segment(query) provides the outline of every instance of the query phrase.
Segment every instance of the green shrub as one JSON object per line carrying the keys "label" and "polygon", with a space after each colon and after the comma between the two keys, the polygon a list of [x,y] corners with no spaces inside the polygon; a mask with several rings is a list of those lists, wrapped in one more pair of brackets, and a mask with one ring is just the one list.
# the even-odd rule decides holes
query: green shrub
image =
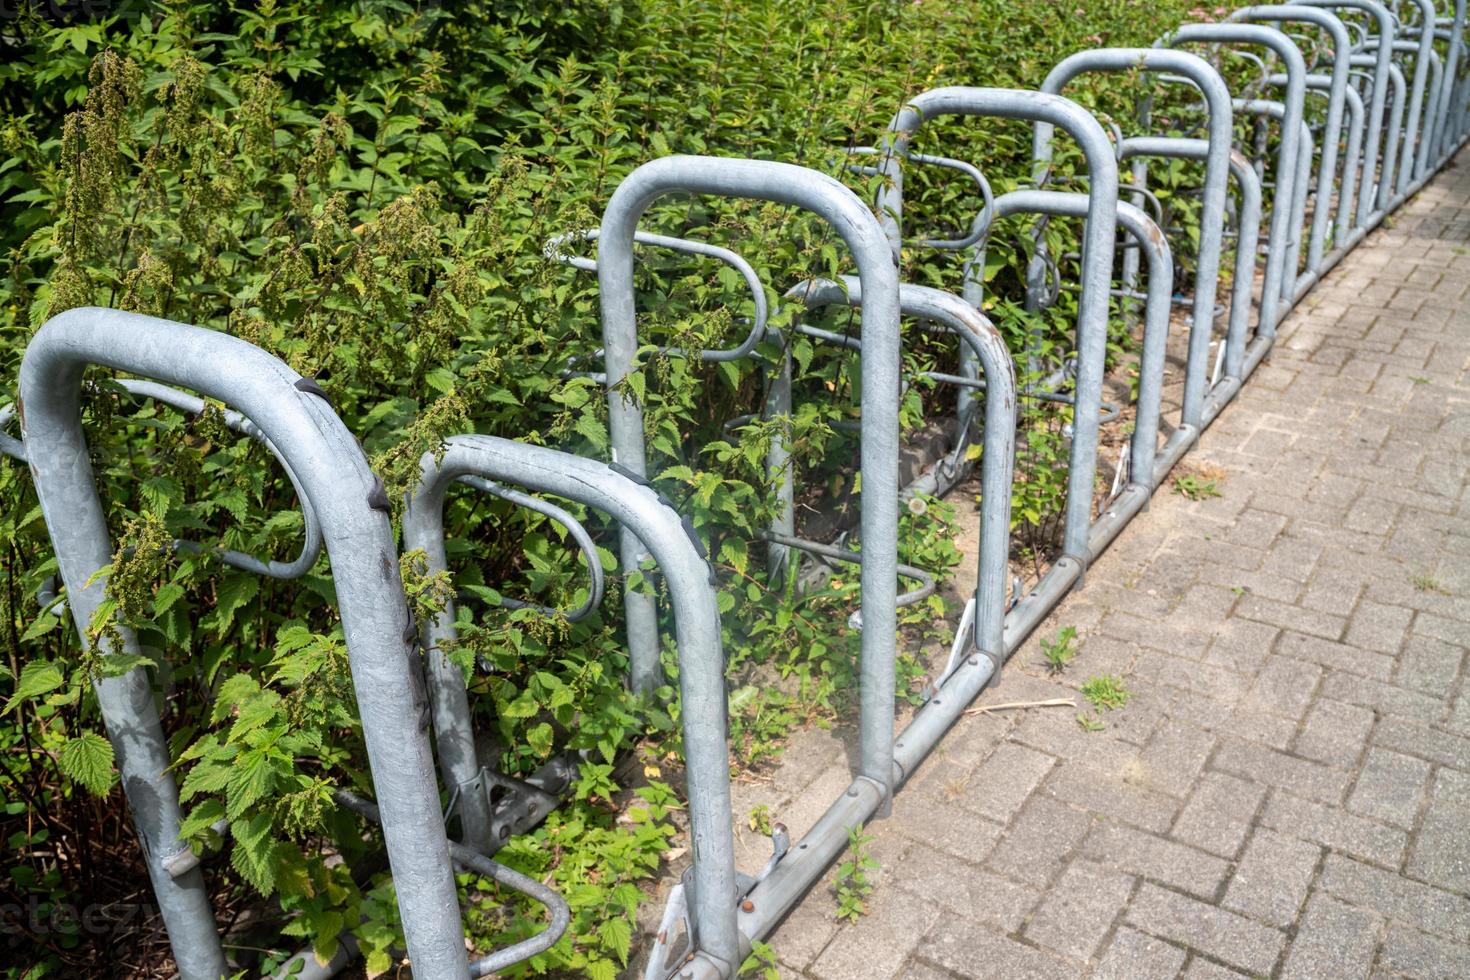
{"label": "green shrub", "polygon": [[[258,344],[320,381],[398,500],[420,456],[448,433],[475,430],[607,456],[604,401],[596,383],[562,369],[599,346],[595,282],[541,256],[551,234],[593,226],[616,182],[639,162],[675,151],[782,159],[826,170],[864,187],[842,164],[845,148],[873,144],[904,97],[943,83],[1033,86],[1062,55],[1089,45],[1143,43],[1185,18],[1189,4],[943,2],[468,2],[447,6],[376,0],[223,5],[179,0],[128,4],[99,19],[50,20],[41,4],[0,26],[0,240],[0,385],[12,386],[27,339],[49,315],[93,303],[222,329]],[[302,941],[328,956],[344,926],[357,935],[373,972],[386,969],[398,931],[390,884],[366,869],[372,834],[330,803],[332,785],[367,787],[367,772],[326,563],[297,583],[255,579],[205,557],[122,547],[181,536],[285,558],[302,531],[290,486],[261,447],[228,434],[212,411],[195,420],[128,397],[96,371],[84,404],[96,471],[120,549],[101,632],[125,622],[140,632],[162,695],[194,846],[230,855],[209,870],[218,907],[261,923],[249,938],[267,967]],[[473,601],[461,605],[461,638],[476,709],[506,772],[527,773],[560,748],[588,756],[572,802],[503,852],[504,860],[561,888],[574,908],[570,934],[530,970],[610,978],[626,966],[639,888],[670,844],[678,800],[663,778],[679,768],[676,688],[643,705],[626,694],[616,578],[599,616],[577,623]],[[727,434],[722,421],[759,406],[762,380],[754,363],[708,365],[649,352],[628,384],[646,404],[654,473],[707,539],[719,567],[736,759],[754,766],[776,754],[787,729],[840,718],[853,704],[857,634],[839,627],[856,603],[855,575],[808,594],[766,576],[749,543],[773,506],[762,462],[775,422],[756,420]],[[87,679],[110,665],[81,655],[73,627],[30,598],[56,567],[24,468],[0,464],[5,713],[0,721],[9,879],[22,901],[58,909],[84,892],[112,898],[146,886]],[[499,501],[455,495],[446,516],[455,585],[485,599],[503,593],[571,603],[586,580],[553,524]],[[772,294],[802,276],[839,274],[847,261],[832,231],[780,207],[672,199],[653,210],[648,227],[732,244],[757,266]],[[852,438],[832,424],[856,415],[856,362],[801,341],[792,347],[799,374],[792,479],[832,502],[853,496]],[[649,252],[638,282],[648,343],[715,347],[741,334],[751,306],[728,270]],[[1016,508],[1024,546],[1042,561],[1062,502],[1062,411],[1028,408]],[[922,143],[981,164],[1002,192],[1026,171],[1030,135],[1022,125],[942,123]],[[6,970],[119,972],[118,949],[62,928],[36,936]],[[462,877],[472,935],[482,947],[511,941],[538,927],[537,913],[483,881]],[[954,235],[979,207],[975,194],[920,168],[909,187],[911,224]],[[1035,327],[1016,307],[1027,254],[998,234],[987,269],[993,316],[1017,343]],[[932,503],[904,514],[903,558],[945,570],[959,559],[945,537],[950,509]],[[958,267],[939,252],[906,252],[906,277],[957,289]],[[1066,295],[1040,325],[1049,351],[1066,354],[1075,300]],[[940,409],[947,394],[916,384],[902,406],[907,424]],[[1076,90],[1081,100],[1126,109],[1134,79]],[[914,333],[909,366],[934,365],[954,351]],[[935,598],[906,612],[909,628],[933,631],[943,605]],[[1073,248],[1075,233],[1056,223],[1045,233],[1054,256]],[[587,515],[605,548],[612,540],[606,521]],[[156,948],[138,970],[165,971]],[[230,817],[227,841],[208,825]]]}

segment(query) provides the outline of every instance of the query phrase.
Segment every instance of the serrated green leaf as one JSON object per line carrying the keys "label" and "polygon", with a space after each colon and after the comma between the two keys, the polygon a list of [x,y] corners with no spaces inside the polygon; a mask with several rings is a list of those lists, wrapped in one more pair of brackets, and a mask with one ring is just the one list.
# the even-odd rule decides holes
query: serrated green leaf
{"label": "serrated green leaf", "polygon": [[181,822],[178,837],[182,840],[191,839],[225,817],[225,808],[219,800],[210,798],[202,801],[192,809],[188,816]]}
{"label": "serrated green leaf", "polygon": [[23,666],[14,692],[6,704],[0,716],[7,714],[25,700],[45,694],[59,687],[66,681],[61,669],[56,663],[48,661],[31,661]]}
{"label": "serrated green leaf", "polygon": [[114,755],[112,745],[106,738],[95,732],[86,732],[63,743],[57,756],[59,766],[64,774],[90,791],[94,795],[101,796],[106,794],[112,784]]}
{"label": "serrated green leaf", "polygon": [[275,854],[277,843],[271,835],[271,820],[268,814],[258,813],[246,819],[233,822],[230,829],[235,842],[231,857],[232,866],[262,895],[268,895],[273,891],[275,882]]}
{"label": "serrated green leaf", "polygon": [[626,967],[628,960],[628,953],[631,945],[632,933],[631,927],[627,919],[617,914],[604,920],[598,927],[598,934],[605,948],[617,956],[621,963]]}
{"label": "serrated green leaf", "polygon": [[127,653],[115,653],[98,658],[98,674],[104,678],[111,678],[120,677],[140,667],[157,667],[157,663],[152,659],[141,654]]}
{"label": "serrated green leaf", "polygon": [[229,771],[225,786],[226,796],[226,816],[233,821],[275,787],[277,767],[267,750],[251,750],[243,753]]}
{"label": "serrated green leaf", "polygon": [[227,576],[219,582],[216,597],[216,607],[210,619],[210,624],[217,635],[223,635],[233,622],[235,614],[255,597],[259,591],[259,580],[257,576],[240,574]]}

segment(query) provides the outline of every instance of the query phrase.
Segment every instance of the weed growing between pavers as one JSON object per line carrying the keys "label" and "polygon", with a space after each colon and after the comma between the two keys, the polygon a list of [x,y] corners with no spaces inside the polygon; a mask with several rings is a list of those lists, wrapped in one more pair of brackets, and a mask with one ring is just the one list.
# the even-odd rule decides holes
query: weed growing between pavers
{"label": "weed growing between pavers", "polygon": [[1074,644],[1078,634],[1074,626],[1067,626],[1060,629],[1054,640],[1041,639],[1040,643],[1044,659],[1049,673],[1054,675],[1062,673],[1077,656],[1078,651]]}
{"label": "weed growing between pavers", "polygon": [[873,836],[863,833],[863,828],[860,824],[848,830],[849,846],[847,858],[838,865],[833,879],[837,903],[836,915],[839,919],[853,921],[867,913],[866,902],[875,888],[868,874],[879,869],[879,862],[871,856],[868,849],[873,840]]}

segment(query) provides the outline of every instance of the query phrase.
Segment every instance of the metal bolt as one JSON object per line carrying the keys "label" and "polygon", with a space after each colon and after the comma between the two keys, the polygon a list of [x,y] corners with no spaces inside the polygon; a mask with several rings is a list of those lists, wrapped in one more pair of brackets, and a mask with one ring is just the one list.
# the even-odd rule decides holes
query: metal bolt
{"label": "metal bolt", "polygon": [[742,900],[741,907],[742,912],[750,913],[754,911],[755,907],[754,903],[748,899]]}

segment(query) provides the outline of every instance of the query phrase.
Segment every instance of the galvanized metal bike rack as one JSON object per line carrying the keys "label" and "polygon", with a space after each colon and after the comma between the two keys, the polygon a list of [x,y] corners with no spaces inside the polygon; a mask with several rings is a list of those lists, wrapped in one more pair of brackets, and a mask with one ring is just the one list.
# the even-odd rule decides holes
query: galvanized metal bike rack
{"label": "galvanized metal bike rack", "polygon": [[[886,179],[876,205],[896,260],[902,247],[903,165],[915,135],[926,120],[945,115],[1007,118],[1060,127],[1075,139],[1083,151],[1088,173],[1088,207],[1083,231],[1081,288],[1076,330],[1078,362],[1062,553],[1042,581],[1016,607],[1017,622],[1025,624],[1022,636],[1040,620],[1033,612],[1049,606],[1081,580],[1092,557],[1089,538],[1092,521],[1092,485],[1095,477],[1109,299],[1118,198],[1118,175],[1114,149],[1102,127],[1092,115],[1073,102],[1059,96],[1017,90],[955,86],[931,90],[915,97],[890,121],[880,163]],[[972,275],[966,279],[966,291],[971,290]]]}
{"label": "galvanized metal bike rack", "polygon": [[[322,545],[321,532],[313,512],[289,463],[270,441],[249,419],[229,409],[220,410],[221,421],[231,430],[259,441],[277,460],[291,483],[302,506],[304,541],[298,556],[289,562],[260,558],[231,549],[207,547],[197,542],[178,539],[171,544],[175,550],[192,554],[209,553],[226,565],[241,570],[276,579],[295,579],[309,571],[319,557]],[[203,400],[187,392],[151,381],[121,378],[114,383],[130,395],[167,405],[189,415],[198,416],[208,408]],[[0,453],[24,463],[28,459],[23,442],[4,433],[3,429],[16,414],[15,405],[0,406]]]}
{"label": "galvanized metal bike rack", "polygon": [[[1193,327],[1190,333],[1183,399],[1182,423],[1176,434],[1183,436],[1163,453],[1169,468],[1202,431],[1204,406],[1209,386],[1207,363],[1214,322],[1233,129],[1231,97],[1221,76],[1203,59],[1190,53],[1158,48],[1125,49],[1115,48],[1080,52],[1066,58],[1049,72],[1040,90],[1059,95],[1070,81],[1085,73],[1138,71],[1163,72],[1189,80],[1204,97],[1207,109],[1207,131],[1202,214],[1193,310]],[[1141,161],[1147,151],[1189,159],[1197,155],[1198,141],[1154,136],[1148,144],[1133,143],[1133,157]],[[1035,126],[1032,157],[1036,164],[1049,165],[1052,158],[1052,127],[1043,121]],[[1134,181],[1142,187],[1141,169],[1134,169]],[[1126,138],[1119,140],[1120,160]]]}
{"label": "galvanized metal bike rack", "polygon": [[[404,549],[424,551],[431,574],[448,570],[442,514],[447,491],[457,481],[480,487],[485,480],[503,481],[571,499],[612,515],[663,570],[676,623],[688,796],[694,859],[691,939],[725,976],[738,964],[728,944],[739,894],[734,868],[725,713],[724,663],[713,573],[697,537],[668,502],[645,482],[608,465],[550,449],[479,434],[449,437],[439,454],[426,454],[421,461],[421,480],[409,498],[404,517]],[[524,781],[497,773],[478,758],[463,672],[445,653],[458,640],[452,601],[424,626],[420,639],[427,659],[428,691],[442,777],[460,816],[465,841],[454,857],[461,862],[485,861],[513,834],[522,832],[542,820],[574,778],[574,765],[555,759]],[[535,937],[535,944],[504,950],[469,965],[471,977],[503,969],[553,945],[567,922],[559,913],[558,926]],[[525,893],[524,883],[502,882]],[[493,786],[500,794],[494,802],[488,794]]]}
{"label": "galvanized metal bike rack", "polygon": [[[79,637],[83,642],[106,585],[95,574],[112,560],[112,547],[80,423],[81,376],[90,363],[182,386],[233,405],[280,452],[317,520],[332,567],[366,745],[382,808],[382,822],[410,954],[423,977],[464,977],[468,967],[428,740],[419,722],[426,703],[412,654],[414,634],[405,605],[382,483],[370,471],[358,444],[333,413],[315,384],[256,347],[221,333],[125,312],[87,308],[66,312],[45,323],[27,347],[20,371],[20,413],[28,459]],[[178,839],[180,808],[167,747],[146,670],[136,668],[121,677],[100,679],[94,684],[180,974],[187,980],[215,980],[228,971],[201,872],[196,866],[175,877],[167,866],[188,847]],[[120,650],[109,641],[103,655],[138,652],[134,635],[124,628]]]}
{"label": "galvanized metal bike rack", "polygon": [[[824,174],[787,164],[706,157],[673,156],[647,163],[633,171],[616,189],[602,218],[597,265],[609,404],[609,425],[614,461],[638,477],[648,477],[641,407],[628,396],[621,383],[634,368],[638,346],[633,279],[633,247],[638,220],[654,201],[673,192],[765,200],[802,207],[824,218],[845,241],[856,262],[863,293],[861,339],[868,356],[863,359],[861,468],[864,482],[862,522],[861,612],[863,617],[861,664],[859,772],[846,799],[863,799],[873,806],[855,820],[845,821],[842,800],[829,813],[836,821],[798,847],[758,888],[779,887],[790,878],[788,867],[815,864],[818,873],[846,843],[846,828],[886,805],[896,780],[893,734],[896,648],[899,352],[897,275],[886,241],[874,216],[849,189]],[[686,968],[726,976],[745,953],[734,918],[734,890],[699,888],[694,903],[702,959]],[[630,590],[625,601],[629,632],[657,637],[652,600]],[[627,528],[622,531],[622,567],[639,568],[644,552]],[[634,664],[635,680],[651,686],[657,681],[658,664]]]}
{"label": "galvanized metal bike rack", "polygon": [[[1338,177],[1337,160],[1348,80],[1349,38],[1347,30],[1339,19],[1320,9],[1296,4],[1284,4],[1277,6],[1254,6],[1235,11],[1230,18],[1231,22],[1245,23],[1306,24],[1316,26],[1332,37],[1334,55],[1329,84],[1328,111],[1321,149],[1304,270],[1291,283],[1292,294],[1283,296],[1291,305],[1320,278],[1323,271],[1326,233],[1331,214],[1328,204]],[[1294,247],[1290,267],[1295,271],[1298,253]],[[1397,144],[1390,143],[1391,153]]]}
{"label": "galvanized metal bike rack", "polygon": [[[1010,492],[1013,464],[1016,405],[1014,373],[1004,341],[988,319],[955,295],[924,286],[901,284],[898,291],[901,315],[932,323],[938,329],[957,335],[976,365],[987,366],[983,379],[935,374],[937,379],[985,394],[981,479],[982,516],[976,593],[968,602],[960,623],[973,625],[971,633],[959,628],[949,664],[939,674],[927,693],[936,693],[956,668],[959,659],[973,650],[992,661],[997,676],[1004,659],[1004,612],[1011,606],[1007,595]],[[813,280],[791,288],[786,297],[812,311],[830,306],[861,306],[862,284],[854,277],[845,277],[840,282]],[[861,352],[861,342],[807,328],[807,335]],[[1008,380],[993,388],[991,378],[1002,375]],[[789,386],[789,371],[783,381]]]}
{"label": "galvanized metal bike rack", "polygon": [[[585,615],[602,595],[595,547],[572,514],[492,480],[518,484],[606,511],[619,523],[624,573],[654,562],[667,579],[679,655],[693,863],[664,918],[685,934],[679,950],[668,935],[656,942],[649,977],[731,978],[753,941],[766,935],[847,845],[847,830],[885,811],[892,796],[1035,626],[1075,584],[1268,353],[1279,322],[1317,278],[1450,158],[1470,131],[1463,58],[1466,0],[1442,17],[1430,0],[1415,0],[1413,24],[1376,0],[1306,0],[1244,10],[1233,23],[1183,26],[1152,49],[1090,51],[1061,62],[1041,92],[949,86],[918,95],[892,119],[875,168],[887,178],[875,214],[835,179],[784,163],[674,156],[640,166],[614,192],[601,222],[598,262],[562,256],[563,237],[547,253],[598,273],[613,462],[607,464],[486,436],[452,437],[440,459],[427,455],[405,517],[405,548],[423,548],[433,571],[446,569],[442,508],[449,485],[461,481],[562,522],[589,558],[589,599],[566,616]],[[776,836],[776,853],[758,879],[735,873],[720,626],[711,569],[691,525],[649,486],[641,410],[624,385],[639,352],[633,279],[635,241],[718,259],[734,266],[752,291],[754,317],[745,340],[730,350],[662,353],[715,360],[751,357],[761,341],[784,339],[767,325],[766,292],[748,263],[726,248],[636,232],[639,217],[658,199],[674,192],[766,200],[807,208],[832,224],[856,258],[857,277],[804,283],[786,297],[808,306],[860,306],[863,332],[855,341],[799,324],[790,329],[861,351],[862,641],[858,767],[851,784],[798,843]],[[206,402],[173,384],[231,404],[225,424],[264,443],[282,464],[302,504],[306,543],[293,563],[217,550],[224,564],[280,578],[303,574],[326,546],[333,570],[378,803],[339,792],[340,806],[382,821],[414,973],[429,980],[456,980],[504,968],[554,944],[568,924],[568,908],[552,891],[488,858],[505,838],[544,817],[570,762],[518,781],[494,774],[477,759],[463,675],[443,654],[455,637],[452,604],[419,634],[405,609],[383,489],[317,386],[250,344],[210,331],[126,313],[85,308],[52,318],[25,352],[17,409],[0,408],[0,452],[28,460],[82,642],[105,587],[92,578],[113,556],[79,421],[82,368],[92,363],[155,379],[122,381],[125,390],[197,414]],[[897,563],[900,313],[958,335],[963,356],[959,375],[930,374],[984,404],[979,578],[950,655],[909,726],[894,736],[897,577],[932,578]],[[1020,212],[1083,218],[1075,389],[1073,432],[1061,558],[1014,607],[1005,594],[1018,398],[1047,392],[1020,392],[1001,336],[978,308],[983,251],[995,220]],[[197,861],[177,836],[181,811],[147,674],[136,670],[95,685],[182,977],[215,978],[227,969]],[[1147,180],[1136,183],[1137,204],[1119,203],[1118,164],[1174,155],[1205,163],[1203,221],[1182,419],[1160,448],[1160,393],[1174,277],[1168,241],[1145,212]],[[1115,237],[1122,227],[1148,266],[1138,404],[1127,478],[1096,517],[1092,506]],[[1044,166],[1058,125],[1083,148],[1087,193],[1034,189],[995,196],[972,164],[914,152],[912,142],[925,121],[941,115],[999,116],[1033,124],[1035,162]],[[963,238],[915,243],[967,252],[962,296],[898,282],[905,166],[943,165],[977,180],[986,205]],[[1056,93],[1079,71],[1137,69],[1192,83],[1205,97],[1210,138],[1108,135],[1092,115]],[[533,939],[469,962],[451,873],[458,864],[548,905],[551,924]],[[1266,267],[1254,338],[1246,341],[1266,182],[1252,160],[1230,144],[1233,114],[1278,122]],[[1232,95],[1206,61],[1168,48],[1189,44],[1265,48],[1280,65],[1255,58],[1280,100]],[[633,690],[649,696],[661,683],[655,600],[630,589],[625,597]],[[1230,176],[1241,198],[1230,316],[1215,377],[1206,377]],[[1311,70],[1285,25],[1305,25],[1332,38],[1331,72]],[[466,842],[448,842],[426,729],[431,718],[445,786]],[[854,562],[858,555],[792,537],[788,507],[764,539]],[[1313,190],[1314,135],[1303,113],[1308,91],[1329,99]],[[776,364],[765,411],[776,417],[790,412],[790,369]],[[22,441],[2,431],[12,415],[21,416]],[[137,650],[129,631],[106,655]],[[429,687],[417,670],[419,648],[428,656]],[[781,474],[786,444],[767,463]],[[492,805],[487,782],[509,793]],[[1400,60],[1414,58],[1411,83]]]}
{"label": "galvanized metal bike rack", "polygon": [[[1295,279],[1296,257],[1299,246],[1300,219],[1296,212],[1299,154],[1302,150],[1306,66],[1298,47],[1280,31],[1252,24],[1187,24],[1157,43],[1161,46],[1176,47],[1189,44],[1242,45],[1266,48],[1280,58],[1288,76],[1283,102],[1274,104],[1258,100],[1233,102],[1234,112],[1267,113],[1273,105],[1279,109],[1282,123],[1275,169],[1275,185],[1268,238],[1268,254],[1258,316],[1257,335],[1274,339],[1276,327],[1289,309]],[[1262,346],[1261,356],[1270,345],[1269,338]]]}

